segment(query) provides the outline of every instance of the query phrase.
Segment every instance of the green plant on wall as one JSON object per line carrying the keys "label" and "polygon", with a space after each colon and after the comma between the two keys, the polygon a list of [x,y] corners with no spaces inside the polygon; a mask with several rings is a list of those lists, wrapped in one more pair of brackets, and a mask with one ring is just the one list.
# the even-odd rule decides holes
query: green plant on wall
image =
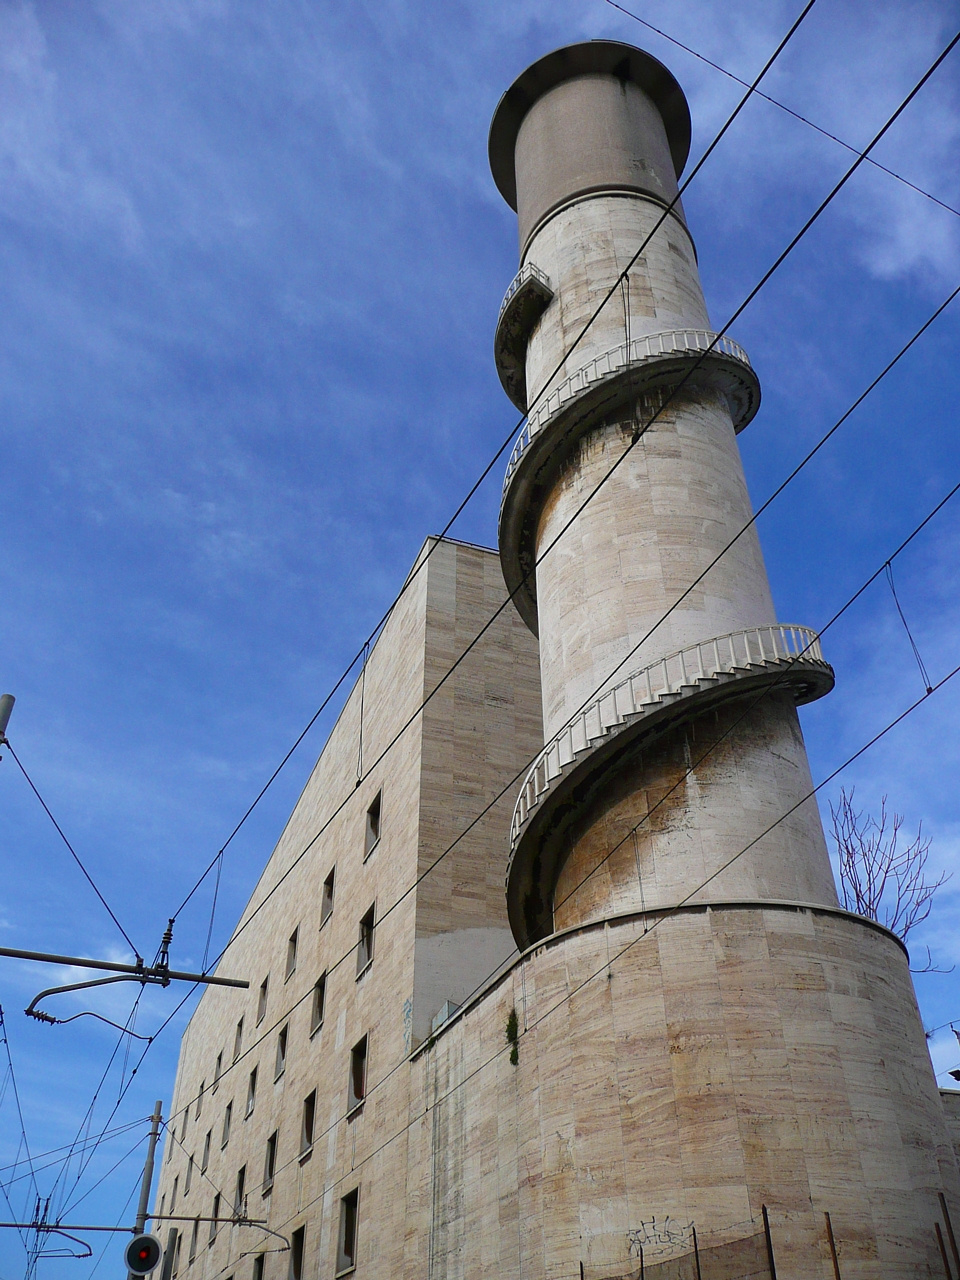
{"label": "green plant on wall", "polygon": [[512,1065],[518,1065],[519,1059],[518,1040],[519,1036],[518,1031],[518,1021],[516,1009],[514,1007],[508,1016],[506,1026],[506,1040],[511,1045],[510,1060]]}

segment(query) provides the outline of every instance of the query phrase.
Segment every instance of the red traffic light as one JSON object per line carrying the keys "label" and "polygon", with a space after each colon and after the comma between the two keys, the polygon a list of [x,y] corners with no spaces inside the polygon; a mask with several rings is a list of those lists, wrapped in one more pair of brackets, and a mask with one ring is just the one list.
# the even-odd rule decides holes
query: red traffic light
{"label": "red traffic light", "polygon": [[148,1234],[137,1235],[125,1248],[125,1263],[129,1272],[135,1276],[145,1276],[154,1270],[161,1261],[163,1249],[160,1242],[155,1236]]}

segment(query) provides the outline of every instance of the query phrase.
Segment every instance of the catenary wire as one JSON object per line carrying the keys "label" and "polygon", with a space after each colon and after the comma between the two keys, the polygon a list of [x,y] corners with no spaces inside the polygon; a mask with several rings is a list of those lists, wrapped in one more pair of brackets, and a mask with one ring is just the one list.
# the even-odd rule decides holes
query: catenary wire
{"label": "catenary wire", "polygon": [[[762,839],[781,822],[815,794],[849,764],[880,738],[874,738],[863,748],[827,778],[820,783],[800,801],[778,819],[768,828],[752,841],[719,870],[691,892],[694,894],[698,892],[708,884],[719,874]],[[948,492],[924,518],[913,529],[891,554],[889,560],[895,559],[922,531],[926,526],[960,490],[960,481],[948,491]],[[832,627],[878,578],[883,573],[887,561],[883,562],[857,589],[835,613],[820,630],[820,635]],[[238,1062],[257,1047],[280,1026],[284,1023],[293,1011],[308,998],[311,993],[310,989],[289,1009],[252,1045],[236,1060]],[[396,1063],[373,1085],[366,1091],[365,1098],[369,1098],[373,1092],[380,1087],[398,1071],[408,1061],[409,1055],[406,1055]],[[315,1138],[315,1143],[320,1142],[325,1136],[346,1119],[346,1112],[340,1116]],[[488,976],[477,990],[481,989],[487,982],[491,981],[506,961],[502,961]],[[687,770],[687,774],[698,766],[702,759],[715,748],[717,744],[713,744],[696,763]],[[276,1172],[278,1173],[300,1158],[297,1154],[283,1165],[279,1166]],[[897,723],[899,723],[899,719],[891,723],[883,733],[885,733]],[[674,910],[686,903],[691,895],[681,901]],[[751,706],[758,702],[765,694],[760,694]],[[932,688],[937,689],[947,681],[942,681]],[[221,1083],[227,1073],[226,1070],[220,1078]],[[593,872],[591,871],[582,883],[586,881]],[[658,806],[654,805],[650,813]],[[918,706],[917,702],[911,710]],[[953,677],[954,671],[948,679]],[[522,964],[522,954],[520,958]],[[471,997],[476,993],[471,993]]]}
{"label": "catenary wire", "polygon": [[[754,523],[839,429],[877,386],[893,369],[957,296],[960,291],[959,286],[944,300],[876,376],[757,510],[750,519],[717,555],[664,616],[665,617],[706,577],[719,560]],[[531,761],[525,764],[506,784],[465,829],[380,917],[377,922],[379,926],[421,882],[434,868],[495,805],[525,773]],[[309,989],[296,1003],[251,1046],[241,1056],[241,1060],[270,1034],[312,993]],[[329,974],[353,954],[355,946],[325,971]],[[653,630],[638,643],[643,644]],[[184,1104],[189,1107],[195,1099]],[[928,519],[939,510],[938,506]],[[232,1065],[225,1070],[224,1075],[231,1069]],[[499,967],[510,957],[506,957]]]}
{"label": "catenary wire", "polygon": [[[770,686],[762,691],[750,702],[742,713],[706,751],[681,774],[679,778],[647,812],[633,828],[604,855],[591,870],[556,906],[561,906],[578,892],[596,872],[609,860],[652,814],[656,812],[672,793],[688,779],[717,746],[734,732],[736,728],[764,698],[783,687],[789,677],[789,671],[800,660],[811,646],[807,645],[799,654],[792,658],[787,667]],[[830,629],[880,576],[888,571],[893,560],[898,557],[923,529],[960,490],[959,481],[939,503],[897,548],[892,554],[818,631],[818,637]],[[930,681],[925,679],[926,692],[932,691]]]}
{"label": "catenary wire", "polygon": [[[886,128],[885,127],[883,132],[886,132]],[[925,78],[927,78],[926,76]],[[911,96],[913,96],[912,94]],[[898,112],[897,114],[899,114]],[[245,1054],[244,1056],[246,1056]],[[952,47],[952,46],[951,45],[951,47]],[[948,50],[947,49],[947,51],[948,51]],[[941,59],[942,61],[942,58]],[[929,73],[928,72],[928,74],[929,74]],[[892,122],[891,121],[891,123],[892,123]],[[888,125],[887,126],[888,128]],[[307,994],[308,996],[308,993]],[[305,998],[306,998],[306,997],[305,996]],[[278,1023],[278,1025],[279,1025],[279,1024]]]}
{"label": "catenary wire", "polygon": [[[711,349],[729,327],[741,315],[858,169],[869,151],[880,141],[960,40],[958,32],[871,141],[802,226],[723,326],[711,345]],[[589,503],[616,472],[642,437],[644,431],[638,431],[629,445],[543,550],[520,584],[510,593],[450,667],[431,692],[393,737],[367,771],[368,777],[473,649],[500,614],[505,610],[526,580],[553,549]],[[214,969],[229,948],[249,925],[355,794],[351,790],[322,824],[320,828],[235,931],[210,967]],[[648,430],[710,352],[705,351],[664,401],[643,429]],[[648,638],[662,621],[662,617],[644,639]],[[664,616],[677,607],[678,600]],[[589,704],[589,698],[580,709]]]}
{"label": "catenary wire", "polygon": [[[586,986],[604,974],[640,941],[645,941],[666,920],[670,919],[707,886],[794,812],[890,732],[919,707],[960,673],[959,664],[931,688],[931,693],[926,692],[897,716],[743,848],[724,863],[673,907],[666,909],[650,928],[633,939],[536,1018],[518,1034],[518,1043],[567,1003]],[[356,1162],[348,1172],[324,1184],[323,1190],[279,1225],[284,1225],[302,1214],[331,1190],[348,1179],[354,1179],[362,1167],[415,1125],[422,1123],[427,1114],[441,1104],[513,1047],[506,1043],[441,1095],[425,1105],[423,1110]]]}
{"label": "catenary wire", "polygon": [[[681,197],[719,143],[817,1],[809,0],[746,92],[691,171],[680,185],[677,194],[664,209],[632,258],[590,316],[527,407],[527,414],[538,404],[552,382],[621,285],[653,237],[673,211]],[[524,422],[525,415],[520,418],[427,552],[407,578],[399,592],[325,698],[320,707],[275,770],[218,853],[209,863],[174,914],[174,920],[192,897],[284,766],[386,622],[406,591],[487,477]]]}
{"label": "catenary wire", "polygon": [[136,957],[140,961],[140,953],[125,930],[70,842],[20,760],[13,747],[6,740],[5,745],[10,752],[28,784],[86,879]]}
{"label": "catenary wire", "polygon": [[[625,8],[614,0],[605,0],[612,7],[741,86],[746,86],[747,82],[690,46],[682,42],[638,15]],[[855,154],[857,148],[766,93],[757,90],[756,95],[833,142]],[[867,163],[959,218],[960,211],[923,188],[871,157]]]}

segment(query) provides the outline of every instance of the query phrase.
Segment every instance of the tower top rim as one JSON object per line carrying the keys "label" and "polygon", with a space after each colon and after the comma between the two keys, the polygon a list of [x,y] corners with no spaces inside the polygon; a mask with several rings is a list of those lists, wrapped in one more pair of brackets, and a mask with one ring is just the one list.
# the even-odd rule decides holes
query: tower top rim
{"label": "tower top rim", "polygon": [[545,55],[525,69],[501,97],[490,125],[488,148],[490,167],[498,190],[511,208],[517,210],[517,194],[514,155],[517,138],[524,119],[535,102],[552,88],[570,79],[589,74],[608,74],[635,84],[651,98],[662,117],[677,178],[681,175],[689,153],[691,138],[691,119],[686,97],[679,83],[666,66],[644,50],[624,42],[597,39],[560,47]]}

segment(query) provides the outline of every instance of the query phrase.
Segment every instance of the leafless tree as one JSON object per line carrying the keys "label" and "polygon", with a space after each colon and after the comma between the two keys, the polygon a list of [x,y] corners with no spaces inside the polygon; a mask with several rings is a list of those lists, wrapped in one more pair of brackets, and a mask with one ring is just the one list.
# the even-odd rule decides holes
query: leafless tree
{"label": "leafless tree", "polygon": [[[899,843],[904,818],[895,812],[888,819],[886,795],[882,798],[879,819],[854,809],[854,789],[848,794],[841,788],[839,803],[830,805],[834,838],[838,851],[842,899],[845,909],[878,921],[905,941],[909,933],[929,916],[936,892],[951,876],[943,871],[936,880],[927,880],[927,863],[931,840],[922,834],[922,823],[913,841],[901,847]],[[932,967],[928,953],[928,969]]]}

